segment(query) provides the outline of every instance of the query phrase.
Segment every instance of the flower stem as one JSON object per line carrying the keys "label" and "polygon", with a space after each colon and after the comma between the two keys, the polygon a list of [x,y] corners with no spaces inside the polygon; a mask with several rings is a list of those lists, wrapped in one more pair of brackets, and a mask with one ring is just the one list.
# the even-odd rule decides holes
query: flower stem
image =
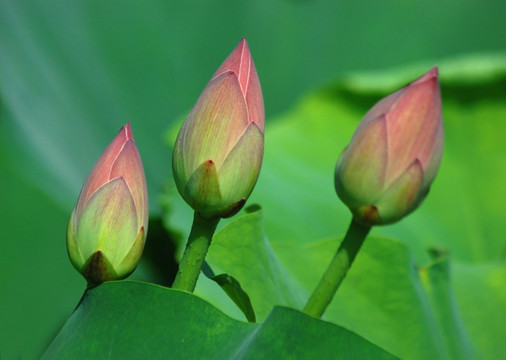
{"label": "flower stem", "polygon": [[353,218],[345,237],[326,271],[312,294],[303,310],[307,314],[316,317],[321,317],[330,303],[352,264],[365,239],[371,228],[357,223]]}
{"label": "flower stem", "polygon": [[195,213],[191,231],[188,240],[184,254],[179,265],[179,269],[176,275],[172,288],[183,290],[189,292],[193,292],[198,278],[213,235],[215,231],[220,218],[207,219],[202,217],[196,212]]}

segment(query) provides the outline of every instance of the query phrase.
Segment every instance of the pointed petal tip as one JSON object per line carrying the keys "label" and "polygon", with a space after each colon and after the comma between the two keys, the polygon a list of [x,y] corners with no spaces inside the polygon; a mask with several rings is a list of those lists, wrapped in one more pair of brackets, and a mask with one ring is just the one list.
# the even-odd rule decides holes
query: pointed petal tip
{"label": "pointed petal tip", "polygon": [[231,71],[235,73],[238,78],[241,78],[241,73],[245,73],[242,76],[249,77],[251,58],[251,54],[247,43],[246,38],[242,38],[238,44],[221,65],[212,77],[213,79],[217,77],[226,71]]}
{"label": "pointed petal tip", "polygon": [[121,138],[123,142],[125,142],[130,139],[134,140],[133,139],[133,136],[129,120],[125,125],[122,126],[118,132],[115,139],[112,141],[116,140],[116,138]]}
{"label": "pointed petal tip", "polygon": [[238,44],[234,50],[234,52],[236,51],[240,51],[240,52],[244,51],[248,53],[249,55],[249,47],[247,42],[246,37],[243,37],[239,42]]}
{"label": "pointed petal tip", "polygon": [[126,136],[126,140],[130,140],[129,139],[133,140],[133,134],[131,128],[130,121],[128,121],[121,129],[120,131],[124,131]]}
{"label": "pointed petal tip", "polygon": [[439,78],[439,70],[437,66],[435,66],[431,68],[423,77],[424,78],[427,80],[433,78],[435,78],[437,81]]}
{"label": "pointed petal tip", "polygon": [[437,66],[434,66],[427,72],[420,77],[412,83],[413,85],[418,84],[432,80],[437,83],[439,82],[439,71]]}

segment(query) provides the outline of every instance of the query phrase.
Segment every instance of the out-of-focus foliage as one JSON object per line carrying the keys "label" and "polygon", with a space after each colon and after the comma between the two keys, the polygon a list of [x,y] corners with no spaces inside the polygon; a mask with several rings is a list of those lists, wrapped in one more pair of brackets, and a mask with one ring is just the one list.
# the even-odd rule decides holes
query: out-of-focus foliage
{"label": "out-of-focus foliage", "polygon": [[23,0],[19,1],[0,1],[0,81],[5,131],[11,149],[17,152],[15,162],[22,160],[31,165],[22,168],[26,176],[65,206],[71,206],[82,182],[103,147],[126,121],[130,121],[143,159],[150,192],[157,195],[161,182],[169,175],[170,157],[159,136],[170,122],[190,109],[212,74],[243,36],[247,37],[262,85],[268,122],[307,90],[355,69],[381,69],[422,59],[435,61],[449,55],[502,49],[506,46],[501,19],[506,6],[502,0],[474,1],[442,4],[439,0],[430,0],[422,3],[368,0],[360,2],[325,0],[303,1],[278,0],[201,2],[194,4],[177,2],[125,0],[119,5],[116,1],[80,0],[65,3],[55,0],[41,2]]}
{"label": "out-of-focus foliage", "polygon": [[[170,151],[163,142],[162,133],[193,105],[209,76],[243,36],[247,36],[263,88],[267,112],[266,161],[252,200],[263,204],[266,235],[281,260],[280,242],[298,245],[343,234],[349,216],[332,192],[333,164],[363,113],[377,98],[419,75],[444,57],[506,49],[502,18],[506,5],[502,0],[454,2],[344,1],[298,1],[278,0],[203,2],[122,1],[121,5],[114,1],[4,1],[0,1],[0,228],[5,229],[0,248],[0,358],[37,358],[71,313],[86,287],[68,260],[65,248],[65,229],[79,189],[96,159],[121,125],[130,120],[145,167],[154,219],[159,212],[156,199],[170,175]],[[499,237],[502,209],[498,199],[504,199],[504,167],[497,167],[504,151],[500,128],[505,109],[499,99],[505,86],[488,64],[475,58],[469,60],[471,67],[442,67],[444,112],[452,112],[453,121],[446,123],[448,145],[435,187],[421,210],[396,226],[375,229],[373,235],[403,240],[418,264],[427,264],[426,248],[435,244],[445,246],[450,253],[451,282],[468,335],[476,346],[498,352],[501,345],[489,333],[491,324],[501,324],[505,315],[499,310],[492,316],[485,316],[482,309],[495,309],[506,300],[494,290],[504,288],[504,271],[500,261],[504,250]],[[168,284],[164,277],[174,267],[170,243],[150,225],[145,254],[134,278]],[[424,59],[424,66],[397,75],[383,71],[347,77],[345,83],[305,99],[293,110],[286,112],[296,99],[310,89],[359,69],[382,69]],[[184,206],[170,219],[181,230],[188,230],[192,213]],[[207,286],[205,296],[222,291],[202,277],[199,286]],[[228,311],[242,316],[230,299],[221,299]],[[332,151],[317,158],[311,155],[315,145]],[[287,138],[284,133],[294,127],[302,128]],[[462,77],[479,72],[480,77]],[[318,117],[321,125],[312,126]]]}

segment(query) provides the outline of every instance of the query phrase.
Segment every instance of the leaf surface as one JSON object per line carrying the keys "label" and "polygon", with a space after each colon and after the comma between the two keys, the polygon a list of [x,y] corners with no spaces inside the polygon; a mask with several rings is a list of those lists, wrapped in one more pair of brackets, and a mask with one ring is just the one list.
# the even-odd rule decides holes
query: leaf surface
{"label": "leaf surface", "polygon": [[137,359],[141,358],[160,359],[250,359],[267,358],[300,359],[328,358],[337,359],[360,359],[369,358],[390,360],[396,358],[366,340],[343,328],[308,316],[292,309],[278,307],[274,309],[263,324],[250,324],[231,319],[203,300],[191,294],[140,282],[123,281],[106,283],[86,291],[79,305],[44,354],[42,359]]}

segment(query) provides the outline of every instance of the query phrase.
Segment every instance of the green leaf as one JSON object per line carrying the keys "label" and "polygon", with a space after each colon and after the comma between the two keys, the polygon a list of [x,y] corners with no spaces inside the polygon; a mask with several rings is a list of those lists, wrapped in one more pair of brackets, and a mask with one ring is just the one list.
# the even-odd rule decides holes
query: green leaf
{"label": "green leaf", "polygon": [[253,323],[256,322],[256,316],[249,297],[247,293],[243,289],[238,281],[233,277],[228,274],[223,274],[215,275],[209,265],[205,262],[202,269],[202,273],[221,287],[230,298],[239,308],[243,313],[248,321]]}
{"label": "green leaf", "polygon": [[481,358],[501,358],[506,352],[506,343],[502,339],[506,315],[504,306],[506,299],[505,281],[506,277],[506,264],[502,261],[494,263],[474,265],[455,263],[451,270],[451,278],[455,291],[455,302],[462,315],[462,323],[467,329],[470,338],[482,355]]}
{"label": "green leaf", "polygon": [[345,359],[396,359],[392,355],[344,328],[313,318],[294,310],[285,308],[275,308],[263,324],[250,324],[231,319],[201,299],[191,294],[139,282],[122,281],[106,283],[86,291],[79,305],[44,354],[42,359],[168,359],[266,359],[270,358],[287,359],[311,359],[320,358]]}
{"label": "green leaf", "polygon": [[425,268],[420,269],[419,273],[421,278],[422,285],[432,306],[436,313],[436,317],[442,340],[444,344],[445,358],[456,359],[472,359],[473,347],[459,313],[458,313],[454,295],[451,287],[449,270],[450,268],[448,258],[444,257]]}
{"label": "green leaf", "polygon": [[211,280],[215,281],[227,294],[241,310],[245,315],[249,322],[256,322],[256,317],[248,295],[242,288],[237,280],[233,277],[227,274],[221,274],[211,278]]}

